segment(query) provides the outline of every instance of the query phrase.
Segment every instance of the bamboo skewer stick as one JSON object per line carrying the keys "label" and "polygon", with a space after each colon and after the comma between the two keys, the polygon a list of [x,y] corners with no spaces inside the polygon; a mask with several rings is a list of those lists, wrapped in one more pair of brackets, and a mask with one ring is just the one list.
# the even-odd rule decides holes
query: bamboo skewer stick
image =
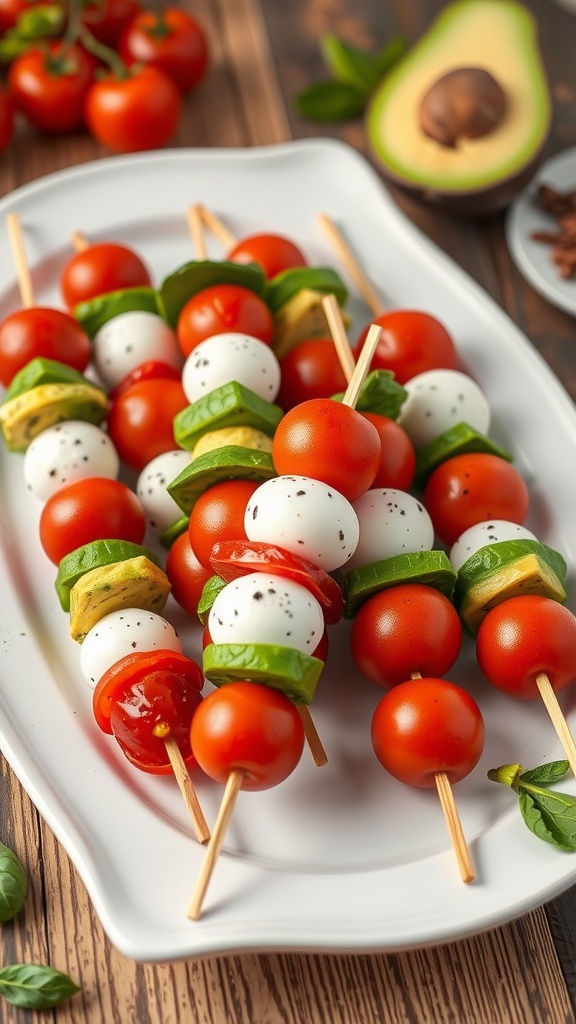
{"label": "bamboo skewer stick", "polygon": [[200,217],[206,226],[222,244],[227,249],[231,249],[236,243],[237,239],[221,220],[209,209],[202,204],[197,204],[196,208]]}
{"label": "bamboo skewer stick", "polygon": [[206,260],[208,255],[205,237],[203,227],[203,219],[200,206],[198,204],[188,207],[186,214],[190,234],[197,259],[202,260]]}
{"label": "bamboo skewer stick", "polygon": [[300,704],[297,707],[304,729],[306,740],[316,766],[321,767],[328,763],[328,757],[321,741],[315,725],[312,718],[308,705]]}
{"label": "bamboo skewer stick", "polygon": [[30,271],[26,257],[23,235],[20,219],[16,213],[9,213],[6,217],[6,226],[11,246],[22,306],[28,309],[34,305],[34,295]]}
{"label": "bamboo skewer stick", "polygon": [[382,333],[382,328],[376,324],[372,324],[369,329],[368,333],[358,360],[342,401],[344,404],[354,408],[356,404],[362,383],[369,370],[372,359]]}
{"label": "bamboo skewer stick", "polygon": [[572,771],[576,776],[576,745],[560,706],[555,692],[548,677],[545,673],[541,672],[536,677],[536,682],[542,699],[554,727]]}
{"label": "bamboo skewer stick", "polygon": [[435,777],[436,787],[456,857],[463,883],[469,884],[475,880],[475,873],[457,809],[451,784],[445,772],[436,772]]}
{"label": "bamboo skewer stick", "polygon": [[322,304],[330,330],[333,342],[344,374],[349,384],[356,368],[356,362],[344,325],[339,305],[334,295],[330,294],[323,297]]}
{"label": "bamboo skewer stick", "polygon": [[204,860],[192,897],[187,913],[188,918],[192,920],[199,920],[206,892],[218,858],[239,791],[240,791],[245,774],[242,769],[233,769],[228,778],[223,797],[211,837],[207,847]]}
{"label": "bamboo skewer stick", "polygon": [[385,312],[385,308],[381,300],[339,229],[327,214],[318,214],[318,221],[339,256],[349,275],[356,285],[360,293],[374,315],[378,316]]}
{"label": "bamboo skewer stick", "polygon": [[197,839],[202,845],[210,840],[210,831],[201,808],[196,792],[180,750],[174,738],[169,736],[163,741],[177,782],[191,817]]}
{"label": "bamboo skewer stick", "polygon": [[90,244],[87,238],[82,232],[78,231],[74,231],[71,236],[71,241],[72,245],[76,252],[81,252],[88,248]]}

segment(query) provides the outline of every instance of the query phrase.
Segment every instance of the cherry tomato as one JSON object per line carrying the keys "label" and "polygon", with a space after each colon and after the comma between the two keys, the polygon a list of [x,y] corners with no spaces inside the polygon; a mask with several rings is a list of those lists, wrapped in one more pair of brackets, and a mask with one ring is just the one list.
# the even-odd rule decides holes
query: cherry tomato
{"label": "cherry tomato", "polygon": [[384,687],[392,687],[409,679],[414,671],[426,676],[443,676],[452,667],[460,651],[462,640],[462,629],[459,617],[452,603],[440,592],[428,586],[414,583],[396,585],[376,593],[363,603],[353,621],[351,636],[351,649],[354,660],[361,672],[374,683]]}
{"label": "cherry tomato", "polygon": [[380,465],[381,447],[377,430],[366,418],[350,407],[331,399],[312,399],[292,409],[281,419],[273,439],[272,456],[278,475],[298,474],[314,478],[332,486],[352,502],[370,488]]}
{"label": "cherry tomato", "polygon": [[83,17],[83,22],[96,39],[111,47],[116,47],[123,31],[140,12],[141,4],[136,0],[89,0],[84,4]]}
{"label": "cherry tomato", "polygon": [[549,598],[536,595],[528,595],[509,599],[488,612],[479,629],[476,641],[476,653],[481,670],[491,685],[514,697],[522,699],[537,699],[541,695],[535,680],[539,673],[546,674],[555,692],[560,692],[572,683],[576,677],[576,618],[568,608]]}
{"label": "cherry tomato", "polygon": [[395,421],[383,415],[372,413],[363,413],[364,417],[375,426],[379,434],[381,446],[380,465],[371,487],[393,488],[408,491],[413,483],[416,465],[416,457],[413,445],[406,431]]}
{"label": "cherry tomato", "polygon": [[4,89],[0,88],[0,152],[11,142],[13,134],[13,128],[14,116],[12,100],[9,95]]}
{"label": "cherry tomato", "polygon": [[48,133],[61,133],[73,131],[84,125],[84,109],[86,97],[93,80],[97,61],[81,47],[52,40],[41,48],[29,50],[14,59],[8,72],[8,88],[16,106],[36,128]]}
{"label": "cherry tomato", "polygon": [[122,482],[108,478],[90,477],[62,486],[46,502],[41,512],[39,526],[41,544],[48,558],[57,566],[63,557],[82,545],[101,539],[119,539],[141,544],[145,536],[146,522],[144,511],[136,495]]}
{"label": "cherry tomato", "polygon": [[208,48],[205,34],[197,19],[190,14],[175,7],[170,7],[155,11],[141,11],[123,31],[118,47],[120,55],[128,67],[136,63],[156,67],[172,78],[182,93],[186,94],[204,78],[208,63]]}
{"label": "cherry tomato", "polygon": [[244,515],[248,501],[258,486],[257,482],[245,480],[226,480],[209,487],[195,503],[191,512],[189,524],[189,535],[193,549],[199,561],[206,569],[211,569],[210,560],[213,546],[217,541],[230,540],[247,540],[244,528]]}
{"label": "cherry tomato", "polygon": [[307,262],[301,250],[286,237],[276,234],[255,234],[241,239],[230,251],[227,256],[229,261],[245,264],[253,262],[259,264],[264,271],[266,277],[270,279],[285,270],[293,268],[306,266]]}
{"label": "cherry tomato", "polygon": [[424,491],[424,503],[430,515],[437,534],[448,544],[453,544],[464,530],[476,524],[494,518],[522,524],[527,516],[529,507],[529,492],[525,481],[518,471],[504,459],[488,453],[470,453],[456,456],[447,460],[435,469],[428,479]]}
{"label": "cherry tomato", "polygon": [[303,402],[315,398],[328,398],[339,392],[345,391],[347,384],[333,341],[326,339],[311,339],[303,341],[296,345],[280,360],[281,376],[281,383],[276,402],[286,411]]}
{"label": "cherry tomato", "polygon": [[158,379],[181,381],[181,371],[175,367],[159,360],[150,359],[131,370],[116,386],[110,393],[109,397],[113,400],[117,398],[134,385],[146,381]]}
{"label": "cherry tomato", "polygon": [[198,605],[204,585],[213,573],[201,565],[192,547],[188,531],[177,537],[169,549],[166,561],[166,573],[171,584],[171,594],[179,605],[192,616],[196,618],[198,611]]}
{"label": "cherry tomato", "polygon": [[483,751],[485,732],[481,711],[472,697],[463,689],[450,681],[426,677],[406,681],[390,690],[377,705],[372,721],[371,738],[376,756],[385,769],[396,778],[409,785],[421,788],[435,787],[435,774],[445,772],[451,784],[458,782],[471,772],[479,760]]}
{"label": "cherry tomato", "polygon": [[202,341],[211,336],[228,332],[246,333],[270,345],[272,341],[274,326],[272,314],[262,299],[253,292],[241,286],[226,284],[220,284],[203,289],[188,300],[178,317],[177,330],[178,341],[185,357]]}
{"label": "cherry tomato", "polygon": [[[402,384],[423,371],[438,368],[456,369],[457,363],[457,352],[453,341],[444,326],[434,317],[421,311],[401,310],[393,310],[376,317],[373,322],[382,327],[382,333],[371,364],[372,369],[387,369],[393,372],[397,381]],[[369,329],[370,324],[360,333],[355,352],[360,353]]]}
{"label": "cherry tomato", "polygon": [[235,538],[231,540],[217,540],[212,549],[210,563],[215,573],[228,583],[242,575],[259,571],[287,577],[307,588],[316,598],[322,606],[326,623],[333,624],[341,619],[343,611],[343,600],[341,588],[333,578],[318,566],[278,546],[259,542],[242,541]]}
{"label": "cherry tomato", "polygon": [[174,417],[189,404],[179,380],[172,380],[165,378],[151,378],[137,383],[123,391],[111,404],[107,422],[108,432],[114,443],[121,460],[133,469],[139,471],[158,455],[178,448],[173,431]]}
{"label": "cherry tomato", "polygon": [[150,66],[132,68],[127,78],[111,73],[91,86],[86,99],[85,116],[89,131],[101,143],[116,152],[125,153],[161,148],[172,138],[179,124],[182,106],[181,94],[171,78],[158,69]]}
{"label": "cherry tomato", "polygon": [[69,258],[62,271],[60,282],[62,295],[67,306],[71,310],[79,303],[113,291],[128,288],[151,285],[151,275],[143,261],[134,251],[124,245],[108,242],[93,244],[75,253]]}
{"label": "cherry tomato", "polygon": [[19,310],[6,318],[0,325],[0,380],[3,385],[7,386],[18,371],[34,358],[43,357],[61,362],[81,372],[87,368],[91,357],[91,348],[89,339],[82,327],[69,315],[59,310],[46,307],[31,307]]}
{"label": "cherry tomato", "polygon": [[194,713],[190,734],[192,750],[198,764],[211,778],[225,784],[232,769],[241,769],[245,774],[241,789],[255,791],[270,788],[285,780],[297,766],[302,753],[304,742],[304,732],[298,709],[288,698],[275,689],[250,682],[234,682],[225,685],[209,694]]}

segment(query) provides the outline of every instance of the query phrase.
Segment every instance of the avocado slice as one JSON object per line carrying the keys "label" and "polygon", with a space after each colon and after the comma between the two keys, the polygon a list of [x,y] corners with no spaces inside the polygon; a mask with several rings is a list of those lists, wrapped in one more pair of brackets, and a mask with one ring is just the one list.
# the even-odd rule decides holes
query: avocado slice
{"label": "avocado slice", "polygon": [[235,381],[231,381],[215,389],[177,413],[174,419],[174,437],[179,446],[188,450],[194,450],[201,437],[209,432],[231,427],[250,426],[272,437],[283,415],[282,409],[275,404],[267,401],[248,388]]}
{"label": "avocado slice", "polygon": [[296,704],[310,704],[325,663],[296,649],[270,644],[211,644],[206,646],[203,653],[203,671],[207,679],[216,686],[240,680],[248,680],[269,686],[281,691]]}
{"label": "avocado slice", "polygon": [[422,447],[416,454],[416,466],[415,479],[418,484],[423,485],[428,476],[442,463],[457,455],[469,453],[486,453],[495,455],[509,462],[513,462],[513,455],[486,436],[480,433],[464,421],[452,427]]}
{"label": "avocado slice", "polygon": [[402,583],[421,583],[438,590],[447,597],[451,598],[457,575],[445,552],[441,550],[431,550],[401,554],[348,571],[344,576],[344,617],[352,620],[363,602],[377,592]]}
{"label": "avocado slice", "polygon": [[[331,334],[322,303],[325,293],[315,288],[303,287],[283,303],[274,315],[274,332],[273,349],[279,361],[301,341],[317,338],[330,338]],[[343,311],[342,317],[345,328],[350,325],[350,319]]]}
{"label": "avocado slice", "polygon": [[160,562],[158,556],[147,548],[129,541],[114,539],[100,539],[88,543],[72,551],[60,561],[55,582],[55,588],[63,611],[70,611],[70,591],[77,581],[86,573],[98,568],[139,556],[143,556],[160,568]]}
{"label": "avocado slice", "polygon": [[196,501],[211,486],[225,480],[242,479],[263,482],[277,475],[271,456],[268,452],[233,445],[229,445],[206,453],[196,458],[172,481],[167,486],[168,492],[185,515],[189,516]]}
{"label": "avocado slice", "polygon": [[70,591],[70,634],[76,642],[82,643],[88,632],[99,620],[109,613],[124,608],[136,607],[146,611],[161,612],[165,605],[171,588],[170,582],[165,572],[145,556],[141,555],[95,568],[85,573],[75,582]]}
{"label": "avocado slice", "polygon": [[[552,111],[551,95],[539,48],[536,22],[530,11],[514,0],[459,0],[445,8],[408,54],[389,73],[374,94],[368,109],[366,126],[369,140],[385,178],[411,195],[449,211],[472,216],[488,214],[506,206],[534,174],[550,132]],[[487,76],[501,89],[504,99],[503,107],[482,135],[477,120],[485,104],[493,99],[481,78]],[[435,116],[442,127],[459,117],[458,128],[443,142],[427,133],[426,108],[432,99],[436,105]],[[454,75],[455,71],[475,73],[476,109],[469,107],[471,75]]]}
{"label": "avocado slice", "polygon": [[102,389],[86,381],[82,383],[54,383],[38,385],[0,405],[0,428],[8,450],[18,452],[24,452],[35,437],[49,427],[66,420],[82,420],[99,426],[106,417],[109,407],[108,398]]}

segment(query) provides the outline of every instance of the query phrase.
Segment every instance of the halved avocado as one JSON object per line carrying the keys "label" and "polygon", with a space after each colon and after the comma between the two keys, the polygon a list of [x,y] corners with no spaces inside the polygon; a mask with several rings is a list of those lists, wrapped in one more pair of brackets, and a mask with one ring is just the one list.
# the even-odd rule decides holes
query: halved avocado
{"label": "halved avocado", "polygon": [[[372,98],[367,116],[367,134],[386,180],[415,197],[451,212],[472,216],[489,214],[506,206],[533,175],[542,155],[551,128],[552,100],[539,48],[536,20],[526,8],[513,0],[459,0],[445,8],[404,59],[390,72]],[[493,105],[493,116],[482,125],[482,111]],[[503,93],[503,104],[495,102],[497,92]]]}

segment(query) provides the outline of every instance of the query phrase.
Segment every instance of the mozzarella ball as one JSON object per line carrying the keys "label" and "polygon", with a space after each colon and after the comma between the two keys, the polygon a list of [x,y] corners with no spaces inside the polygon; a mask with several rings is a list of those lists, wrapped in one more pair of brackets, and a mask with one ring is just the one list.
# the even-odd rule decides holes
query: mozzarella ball
{"label": "mozzarella ball", "polygon": [[182,517],[182,511],[167,490],[168,486],[192,460],[192,452],[180,449],[176,449],[161,454],[150,461],[141,472],[137,480],[136,491],[145,513],[148,525],[154,532],[161,533]]}
{"label": "mozzarella ball", "polygon": [[488,545],[504,541],[528,539],[533,540],[537,539],[533,533],[521,525],[505,520],[489,520],[475,525],[465,530],[456,541],[449,552],[449,558],[454,569],[458,571],[470,557],[482,548]]}
{"label": "mozzarella ball", "polygon": [[244,527],[249,540],[276,544],[312,562],[329,572],[348,562],[358,544],[359,532],[358,518],[350,502],[332,487],[320,481],[303,476],[277,476],[261,484],[251,496],[245,512]]}
{"label": "mozzarella ball", "polygon": [[23,469],[25,484],[41,501],[45,501],[64,484],[91,477],[117,478],[120,466],[120,460],[111,438],[97,426],[84,421],[69,420],[54,425],[43,431],[34,438],[24,454]]}
{"label": "mozzarella ball", "polygon": [[354,504],[360,527],[359,542],[347,568],[354,568],[389,558],[397,555],[432,549],[434,541],[434,530],[431,518],[421,502],[406,492],[389,488],[367,490]]}
{"label": "mozzarella ball", "polygon": [[280,366],[277,358],[270,347],[257,338],[244,334],[230,332],[209,337],[196,346],[187,358],[183,368],[182,385],[188,401],[192,403],[210,392],[227,383],[235,381],[254,392],[266,401],[274,402],[280,386]]}
{"label": "mozzarella ball", "polygon": [[95,335],[93,342],[93,359],[97,372],[106,386],[113,389],[129,373],[141,364],[149,360],[158,360],[180,370],[184,359],[175,333],[159,315],[145,311],[138,310],[122,313],[106,322]]}
{"label": "mozzarella ball", "polygon": [[80,657],[80,667],[85,679],[94,688],[102,676],[115,662],[132,653],[164,649],[182,653],[181,640],[172,625],[158,614],[137,608],[127,608],[112,612],[100,619],[88,632],[81,646]]}
{"label": "mozzarella ball", "polygon": [[316,598],[302,585],[278,575],[256,572],[239,578],[228,584],[217,594],[209,614],[208,627],[212,641],[217,644],[224,643],[240,644],[245,643],[270,644],[294,648],[311,655],[315,650],[323,633],[324,621],[322,609]]}
{"label": "mozzarella ball", "polygon": [[404,386],[409,395],[401,407],[398,422],[408,434],[415,448],[421,448],[457,424],[464,422],[482,434],[488,434],[491,416],[489,404],[483,392],[471,377],[459,371],[446,369],[436,369],[419,374],[409,380]]}

